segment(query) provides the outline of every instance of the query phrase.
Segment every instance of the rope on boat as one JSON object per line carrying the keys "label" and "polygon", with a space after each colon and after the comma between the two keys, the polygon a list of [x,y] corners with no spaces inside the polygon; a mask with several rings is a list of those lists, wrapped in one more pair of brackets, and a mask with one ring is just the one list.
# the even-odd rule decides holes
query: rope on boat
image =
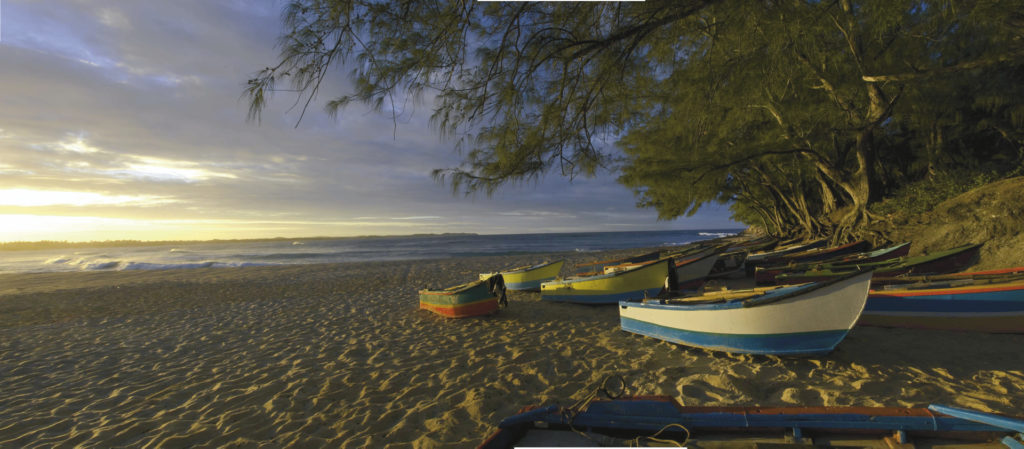
{"label": "rope on boat", "polygon": [[[626,383],[624,377],[616,374],[607,377],[602,381],[601,386],[595,389],[571,406],[560,410],[563,422],[567,423],[570,429],[581,436],[600,445],[604,445],[606,442],[598,441],[595,436],[575,428],[574,423],[575,418],[597,397],[599,393],[603,393],[608,399],[616,399],[624,395],[626,391]],[[676,422],[665,426],[650,436],[639,436],[631,440],[627,440],[629,447],[640,447],[641,440],[651,441],[663,444],[674,444],[678,447],[685,447],[692,433],[683,425]],[[682,442],[673,439],[663,438],[657,438],[665,431],[676,427],[682,429],[686,435]],[[609,382],[618,379],[619,386],[610,386]]]}
{"label": "rope on boat", "polygon": [[[683,424],[673,423],[665,426],[653,435],[647,436],[641,436],[630,440],[630,447],[641,447],[640,444],[641,440],[647,440],[664,444],[675,444],[679,447],[684,447],[689,440],[691,433]],[[686,435],[682,442],[676,440],[664,438],[657,438],[661,433],[676,426],[684,431]]]}

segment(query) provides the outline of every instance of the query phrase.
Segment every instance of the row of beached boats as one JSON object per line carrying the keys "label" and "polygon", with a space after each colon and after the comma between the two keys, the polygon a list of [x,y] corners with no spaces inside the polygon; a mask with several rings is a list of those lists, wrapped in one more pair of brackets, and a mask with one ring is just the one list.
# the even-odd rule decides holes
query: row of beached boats
{"label": "row of beached boats", "polygon": [[[855,325],[1024,333],[1024,267],[985,271],[963,272],[978,257],[978,244],[909,257],[910,242],[873,250],[863,242],[827,247],[824,240],[783,246],[767,238],[741,241],[716,240],[620,259],[577,265],[573,274],[561,278],[565,260],[481,274],[479,280],[443,290],[420,290],[420,306],[449,317],[475,316],[499,311],[506,290],[538,290],[542,300],[592,305],[616,304],[622,330],[680,344],[730,352],[786,355],[827,353],[836,347]],[[939,405],[920,408],[860,407],[685,407],[669,397],[649,396],[617,398],[608,393],[609,400],[592,397],[571,406],[530,407],[501,421],[499,429],[478,447],[489,449],[517,447],[675,445],[693,448],[806,447],[907,448],[1024,448],[1024,419]],[[712,291],[701,286],[709,279],[750,275],[757,283],[750,289]]]}
{"label": "row of beached boats", "polygon": [[[719,239],[617,259],[576,266],[575,273],[560,279],[565,260],[481,274],[479,280],[441,290],[420,290],[420,307],[448,317],[467,317],[495,313],[505,302],[505,290],[538,290],[542,300],[592,305],[617,304],[623,330],[685,345],[730,352],[787,355],[821,354],[832,351],[856,324],[864,325],[992,332],[1024,333],[1024,267],[960,273],[977,258],[980,245],[969,245],[919,256],[908,256],[910,242],[870,251],[865,241],[826,248],[824,240],[779,246],[769,239],[733,241]],[[709,291],[700,287],[714,277],[742,276],[751,272],[758,284],[770,284],[742,290]]]}

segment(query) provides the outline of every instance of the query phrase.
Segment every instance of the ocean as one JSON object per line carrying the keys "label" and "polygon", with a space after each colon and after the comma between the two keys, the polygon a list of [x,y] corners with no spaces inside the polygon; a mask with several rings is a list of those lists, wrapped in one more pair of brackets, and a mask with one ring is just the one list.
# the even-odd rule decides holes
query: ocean
{"label": "ocean", "polygon": [[0,273],[27,272],[107,271],[229,267],[370,261],[456,258],[493,255],[576,251],[582,252],[649,247],[674,246],[696,241],[735,234],[741,231],[737,229],[693,230],[485,235],[462,234],[383,237],[363,237],[254,241],[223,241],[114,247],[86,247],[38,250],[0,250]]}

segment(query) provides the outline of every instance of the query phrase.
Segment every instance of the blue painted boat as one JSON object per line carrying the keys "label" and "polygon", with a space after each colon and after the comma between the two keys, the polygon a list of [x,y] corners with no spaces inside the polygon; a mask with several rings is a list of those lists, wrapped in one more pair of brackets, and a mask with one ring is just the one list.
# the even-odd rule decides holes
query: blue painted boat
{"label": "blue painted boat", "polygon": [[844,338],[856,322],[864,307],[871,279],[871,271],[865,271],[823,282],[784,287],[735,292],[719,292],[692,297],[620,302],[620,322],[623,330],[671,342],[726,352],[783,355],[805,355],[829,353]]}
{"label": "blue painted boat", "polygon": [[1024,432],[1024,421],[1013,417],[940,406],[925,408],[861,407],[701,407],[683,406],[672,398],[663,396],[639,396],[609,400],[595,399],[571,406],[528,407],[518,414],[501,420],[498,431],[477,448],[482,449],[503,449],[515,447],[593,446],[676,445],[692,448],[749,448],[760,447],[783,448],[838,447],[875,449],[912,448],[1005,449],[1019,443],[1019,432]]}
{"label": "blue painted boat", "polygon": [[859,321],[859,325],[987,332],[992,333],[1024,333],[1024,279],[1016,278],[1006,282],[989,279],[964,279],[905,285],[892,285],[885,288],[870,291],[864,311]]}

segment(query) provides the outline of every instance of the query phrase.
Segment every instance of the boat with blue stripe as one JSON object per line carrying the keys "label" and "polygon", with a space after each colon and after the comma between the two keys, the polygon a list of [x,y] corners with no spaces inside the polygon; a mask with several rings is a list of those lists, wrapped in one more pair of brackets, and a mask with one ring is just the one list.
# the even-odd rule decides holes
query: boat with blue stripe
{"label": "boat with blue stripe", "polygon": [[692,297],[620,302],[620,323],[623,330],[671,342],[725,352],[784,355],[808,355],[828,353],[844,339],[859,317],[865,306],[872,272],[866,271],[823,282],[773,288],[762,288],[745,291],[721,292]]}
{"label": "boat with blue stripe", "polygon": [[992,333],[1024,333],[1024,279],[1017,278],[1008,281],[995,279],[967,279],[895,286],[870,291],[865,309],[858,324],[872,326],[917,328],[987,332]]}

